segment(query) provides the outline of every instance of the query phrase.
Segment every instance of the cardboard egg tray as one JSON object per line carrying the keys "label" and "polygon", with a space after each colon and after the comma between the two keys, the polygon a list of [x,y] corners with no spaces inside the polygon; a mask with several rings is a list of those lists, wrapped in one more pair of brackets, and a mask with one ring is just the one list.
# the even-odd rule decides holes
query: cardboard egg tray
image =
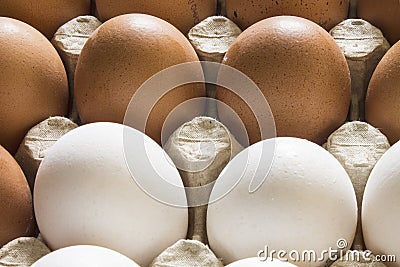
{"label": "cardboard egg tray", "polygon": [[[365,108],[364,104],[369,81],[375,68],[390,46],[379,29],[375,28],[367,22],[359,19],[348,19],[332,29],[331,33],[344,53],[350,69],[352,81],[352,90],[351,105],[348,117],[348,122],[331,135],[324,147],[336,157],[345,168],[353,182],[358,184],[355,188],[359,209],[365,184],[370,172],[377,161],[390,146],[385,136],[372,126],[360,121],[365,120]],[[204,266],[223,266],[222,261],[215,256],[209,248],[200,242],[207,244],[207,237],[204,221],[201,229],[193,232],[196,217],[191,214],[189,225],[188,240],[194,239],[199,241],[181,241],[166,250],[170,255],[176,253],[177,257],[159,257],[152,266],[167,266],[168,260],[174,264],[168,266],[201,266],[201,262],[208,260],[209,264]],[[49,252],[40,239],[22,239],[10,243],[0,251],[0,266],[29,266]],[[44,142],[40,144],[38,150],[32,149],[29,144],[23,143],[16,158],[24,172],[32,188],[38,166],[43,158],[46,150],[53,145],[55,141],[68,131],[76,128],[81,121],[74,105],[69,120],[64,118],[63,124],[67,123],[71,126],[61,134],[52,137],[51,142]],[[72,89],[75,68],[79,53],[72,52],[65,48],[64,40],[54,38],[53,42],[64,62],[68,75],[70,85]],[[91,27],[85,29],[85,34],[75,38],[69,38],[70,45],[75,46],[78,42],[81,49],[90,35],[101,24],[94,19],[87,16],[82,24],[86,26],[90,23]],[[359,224],[352,249],[359,250],[365,250],[361,229]],[[349,18],[354,18],[356,1],[350,1]],[[34,133],[38,136],[45,137],[53,134],[54,128],[49,133],[47,129]],[[72,26],[71,31],[82,32],[77,23]],[[220,13],[224,14],[224,1],[220,1],[219,5]],[[199,253],[191,256],[185,253],[190,249]],[[366,153],[370,161],[365,163],[365,157]],[[211,86],[208,93],[214,93]],[[30,253],[27,247],[31,248],[34,253]],[[199,250],[204,253],[201,259]],[[96,14],[94,5],[92,14]],[[196,257],[200,260],[196,265]],[[368,33],[367,37],[361,33]],[[222,59],[221,54],[216,57]],[[198,51],[199,47],[193,47]]]}

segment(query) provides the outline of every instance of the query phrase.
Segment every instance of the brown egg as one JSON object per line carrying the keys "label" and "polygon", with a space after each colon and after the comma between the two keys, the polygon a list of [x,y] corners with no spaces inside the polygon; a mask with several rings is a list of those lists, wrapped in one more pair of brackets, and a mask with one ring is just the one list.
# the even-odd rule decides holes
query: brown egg
{"label": "brown egg", "polygon": [[393,144],[400,140],[400,40],[388,51],[379,63],[374,72],[371,78],[366,98],[366,121],[380,130],[387,136],[390,143]]}
{"label": "brown egg", "polygon": [[357,15],[361,18],[368,21],[375,26],[381,29],[384,35],[391,45],[397,42],[400,38],[400,0],[358,0],[357,11]]}
{"label": "brown egg", "polygon": [[[287,136],[303,138],[322,144],[332,132],[345,122],[349,108],[350,96],[350,73],[344,56],[340,49],[331,36],[325,30],[309,20],[292,16],[278,16],[263,20],[253,25],[243,32],[231,46],[225,56],[223,63],[241,71],[256,83],[270,105],[275,121],[278,136]],[[260,134],[258,124],[248,106],[236,95],[226,89],[218,88],[217,93],[217,98],[234,109],[244,123],[248,133],[251,144],[260,140]],[[222,123],[230,120],[219,114]]]}
{"label": "brown egg", "polygon": [[311,20],[328,30],[332,28],[340,22],[347,18],[349,5],[349,0],[283,0],[270,1],[260,0],[226,0],[226,6],[227,16],[237,24],[244,30],[251,25],[263,19],[274,16],[285,15],[289,15],[303,17]]}
{"label": "brown egg", "polygon": [[30,128],[47,118],[51,116],[60,115],[66,115],[68,111],[68,84],[65,70],[62,62],[56,50],[46,38],[38,31],[27,24],[11,18],[0,17],[0,138],[0,145],[4,146],[11,154],[14,154],[23,138]]}
{"label": "brown egg", "polygon": [[[146,80],[162,70],[174,65],[187,62],[198,62],[198,57],[190,43],[180,31],[167,22],[156,17],[143,14],[127,14],[110,19],[97,29],[85,45],[79,58],[75,75],[75,98],[80,116],[83,123],[106,121],[123,123],[125,112],[132,97],[137,90]],[[146,107],[155,105],[147,120],[146,133],[156,141],[160,143],[162,126],[169,113],[180,104],[195,97],[205,96],[204,84],[187,84],[173,89],[163,96],[159,94],[160,100],[154,104],[151,99],[141,99],[140,104]],[[157,94],[166,88],[154,88],[153,93]],[[201,67],[199,62],[197,71],[201,73]],[[175,129],[180,126],[176,125]]]}
{"label": "brown egg", "polygon": [[4,148],[0,146],[0,228],[0,247],[12,240],[19,237],[34,235],[35,224],[33,215],[32,196],[26,179],[20,167],[14,159]]}
{"label": "brown egg", "polygon": [[116,16],[129,13],[142,13],[152,15],[164,19],[172,24],[185,34],[195,25],[204,19],[210,16],[216,15],[217,5],[217,0],[145,0],[147,1],[139,0],[96,0],[96,6],[100,19],[104,21]]}
{"label": "brown egg", "polygon": [[34,27],[44,34],[49,39],[51,39],[58,28],[68,21],[80,15],[86,15],[90,14],[91,2],[90,0],[1,0],[0,9],[0,16],[11,17],[27,23]]}

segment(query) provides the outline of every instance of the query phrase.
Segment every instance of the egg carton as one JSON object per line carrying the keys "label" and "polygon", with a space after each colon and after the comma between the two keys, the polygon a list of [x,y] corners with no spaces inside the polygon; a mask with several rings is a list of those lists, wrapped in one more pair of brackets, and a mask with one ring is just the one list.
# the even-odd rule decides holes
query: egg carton
{"label": "egg carton", "polygon": [[[364,122],[349,122],[341,127],[329,137],[328,142],[323,146],[344,166],[352,181],[356,191],[358,205],[360,206],[366,181],[374,165],[387,150],[390,146],[385,136],[376,129]],[[223,259],[218,259],[210,249],[204,243],[193,240],[180,240],[153,260],[151,267],[164,266],[169,263],[172,266],[222,266]],[[14,241],[4,247],[0,252],[0,266],[7,266],[12,263],[18,266],[29,266],[28,262],[32,263],[50,252],[41,241],[33,238],[22,238]],[[202,223],[195,228],[192,228],[192,238],[207,239],[204,211],[199,210],[204,216],[200,218]],[[212,119],[203,118],[201,121],[198,120],[191,123],[187,132],[190,134],[199,131],[199,123],[203,122],[207,122]],[[358,232],[352,247],[361,250],[365,249],[361,232]],[[227,160],[217,161],[220,166],[217,172],[211,172],[212,176],[216,176],[226,164]],[[193,217],[189,219],[196,224],[197,217]],[[221,137],[221,141],[225,142],[230,138],[225,137]],[[205,138],[210,138],[210,135],[204,135]],[[187,140],[187,135],[182,139]],[[207,265],[202,265],[207,261]],[[200,179],[199,182],[205,182]]]}
{"label": "egg carton", "polygon": [[[369,81],[378,63],[390,47],[380,30],[363,20],[357,19],[349,19],[334,27],[330,32],[344,53],[350,69],[352,80],[352,100],[351,111],[348,118],[351,122],[344,125],[329,137],[325,148],[335,156],[345,168],[355,186],[359,208],[362,200],[362,195],[366,181],[375,163],[390,146],[386,138],[381,132],[370,125],[356,120],[364,120],[365,107],[363,106]],[[53,43],[58,50],[63,59],[69,75],[69,82],[72,86],[77,56],[90,35],[100,24],[95,17],[84,20],[80,18],[75,19],[85,23],[91,22],[93,27],[83,36],[76,36],[80,31],[79,26],[72,27],[72,36],[80,40],[78,50],[70,49],[61,41],[53,39]],[[227,41],[221,44],[222,49],[215,54],[215,43],[212,43],[212,37],[196,43],[193,33],[187,36],[202,59],[221,62],[230,45],[240,33],[236,25],[224,19],[224,23],[228,23],[232,34]],[[3,250],[0,254],[0,266],[15,263],[9,260],[20,256],[28,258],[27,254],[32,254],[33,249],[29,251],[25,248],[38,246],[40,253],[25,262],[19,260],[16,264],[29,266],[35,261],[49,252],[37,241],[32,239],[12,243],[4,247],[8,251],[5,255]],[[176,266],[195,266],[195,259],[199,259],[196,253],[184,256],[179,251],[185,251],[187,246],[192,246],[196,241],[180,240],[177,244],[166,250],[166,256],[161,255],[155,259],[156,265],[158,258],[161,262],[165,259],[170,262],[182,260],[182,265],[172,265]],[[193,216],[190,224],[194,227],[188,237],[207,243],[206,228],[204,222],[204,212],[203,210],[200,228],[193,230],[198,223]],[[222,266],[222,264],[208,248],[198,242],[197,247],[205,250],[213,263],[204,266]],[[359,224],[353,247],[357,249],[366,249],[362,239],[361,229]],[[211,17],[203,23],[201,30],[207,29],[210,22],[214,23],[218,18]],[[75,109],[70,118],[79,124],[79,118]],[[227,29],[225,25],[220,27],[220,35]],[[59,35],[64,37],[70,34],[64,32]],[[70,42],[73,47],[78,42]],[[21,244],[28,244],[22,249]],[[187,260],[196,256],[193,261]],[[7,261],[1,262],[5,256]],[[19,252],[6,254],[10,251]],[[210,48],[206,47],[211,42]],[[354,1],[350,1],[354,7]],[[165,263],[153,266],[161,266]],[[204,42],[206,48],[204,52]]]}
{"label": "egg carton", "polygon": [[[366,123],[357,121],[347,123],[332,134],[324,146],[344,167],[352,180],[355,189],[360,215],[362,198],[366,182],[374,165],[390,147],[386,137],[378,130]],[[183,150],[192,155],[199,153],[204,156],[203,152],[194,149],[189,140],[194,138],[198,143],[203,141],[198,138],[202,136],[204,143],[220,141],[223,149],[217,151],[217,159],[207,169],[195,173],[180,171],[182,177],[190,187],[208,183],[216,179],[231,157],[243,149],[238,143],[232,145],[230,140],[235,140],[220,123],[213,119],[204,117],[205,118],[197,118],[191,122],[184,125],[173,134],[165,149],[173,159],[177,158],[178,151],[182,151],[176,145],[182,146]],[[162,266],[168,262],[179,262],[182,264],[177,266],[194,266],[193,261],[200,259],[204,263],[204,258],[198,257],[199,253],[218,266],[222,264],[205,244],[208,242],[206,224],[207,207],[191,208],[193,212],[189,212],[189,223],[188,238],[199,240],[203,242],[186,240],[181,240],[156,258],[152,266]],[[64,125],[74,125],[67,118],[51,118],[38,125],[38,129],[48,126],[44,132],[39,134],[43,138],[27,138],[29,144],[26,148],[31,148],[36,153],[36,147],[42,147],[40,161],[46,154],[46,149],[50,148],[58,138],[67,132]],[[5,260],[10,260],[10,255],[20,255],[20,253],[30,253],[26,246],[23,238],[22,246],[17,240],[5,247]],[[352,245],[353,249],[364,250],[365,246],[362,237],[361,226],[359,222],[356,236]],[[54,129],[54,124],[47,123],[53,121],[64,124],[58,129]],[[28,152],[25,159],[31,157],[32,153]],[[53,137],[48,140],[43,134]],[[36,145],[32,145],[32,140],[36,140]],[[33,159],[38,167],[37,158]],[[186,166],[180,162],[179,166]],[[15,242],[21,246],[14,246]],[[185,264],[190,260],[192,264]],[[27,247],[31,242],[29,238]],[[59,134],[61,128],[63,133]],[[27,165],[21,164],[23,168]],[[32,134],[38,131],[31,131]],[[231,147],[235,151],[230,151]],[[191,257],[184,253],[189,253]],[[205,266],[215,266],[210,264]],[[213,127],[208,126],[212,123]]]}

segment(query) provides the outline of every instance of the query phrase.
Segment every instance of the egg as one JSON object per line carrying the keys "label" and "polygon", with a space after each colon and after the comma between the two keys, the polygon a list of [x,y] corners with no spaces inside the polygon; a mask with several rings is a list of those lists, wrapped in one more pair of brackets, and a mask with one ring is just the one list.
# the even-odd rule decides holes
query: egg
{"label": "egg", "polygon": [[137,264],[127,257],[121,254],[110,249],[105,248],[97,246],[83,245],[78,245],[57,250],[43,257],[34,263],[31,267],[72,267],[70,266],[79,267],[85,267],[89,266],[104,267],[114,266],[127,267],[140,267]]}
{"label": "egg", "polygon": [[[211,203],[208,208],[207,221],[207,230],[210,247],[217,256],[227,263],[258,255],[262,257],[281,257],[298,266],[323,266],[328,257],[328,253],[322,254],[324,250],[344,248],[353,241],[357,222],[357,206],[355,193],[351,182],[346,172],[339,162],[328,152],[316,144],[303,139],[287,137],[278,137],[264,140],[249,147],[244,150],[229,162],[216,181],[210,197]],[[300,255],[297,259],[295,254],[291,254],[292,250],[297,251],[301,256],[304,251],[315,251],[315,256],[324,260],[302,260]],[[248,186],[255,181],[261,181],[264,180],[256,191],[250,191]],[[272,164],[265,164],[265,158],[269,155],[275,155]],[[285,251],[285,256],[277,253],[281,250]],[[220,192],[229,192],[224,195]]]}
{"label": "egg", "polygon": [[0,134],[0,144],[6,148],[11,154],[15,153],[18,147],[28,130],[38,123],[51,116],[60,115],[67,115],[68,109],[68,83],[66,73],[62,62],[58,54],[55,49],[47,39],[39,32],[29,25],[14,19],[4,17],[0,17]]}
{"label": "egg", "polygon": [[96,0],[96,6],[100,19],[104,21],[116,16],[129,13],[142,13],[152,15],[158,17],[167,21],[175,26],[184,34],[188,33],[191,28],[204,19],[210,16],[216,15],[217,9],[217,0],[170,0],[166,1],[150,0],[143,1],[139,0],[115,0],[111,1],[107,0]]}
{"label": "egg", "polygon": [[329,30],[342,21],[347,18],[349,6],[349,0],[328,0],[324,1],[318,0],[281,0],[273,1],[251,0],[226,0],[226,8],[227,16],[236,23],[243,29],[245,29],[255,23],[263,19],[275,16],[284,15],[292,15],[306,18],[313,21],[328,30]]}
{"label": "egg", "polygon": [[[400,151],[400,143],[397,142],[382,156],[373,169],[367,182],[363,198],[361,217],[363,234],[366,248],[376,255],[381,255],[385,256],[394,255],[398,258],[400,257],[400,249],[399,245],[400,239],[400,231],[398,225],[400,218],[400,164],[398,158]],[[399,262],[391,262],[388,260],[385,264],[390,267],[395,266],[400,266]]]}
{"label": "egg", "polygon": [[22,21],[36,28],[49,39],[51,39],[58,28],[68,21],[80,15],[86,15],[90,14],[91,2],[90,0],[18,0],[2,0],[0,7],[0,16],[11,17]]}
{"label": "egg", "polygon": [[379,1],[371,0],[358,0],[357,7],[357,16],[368,21],[375,26],[381,29],[383,33],[386,38],[392,45],[397,42],[400,38],[400,2],[397,0],[383,0]]}
{"label": "egg", "polygon": [[252,267],[261,267],[265,266],[276,267],[293,267],[297,266],[287,262],[283,262],[279,260],[270,258],[264,260],[256,257],[252,257],[254,258],[249,258],[240,260],[232,263],[226,266],[227,267],[247,267],[251,266]]}
{"label": "egg", "polygon": [[20,167],[14,159],[4,148],[0,146],[0,212],[1,216],[0,225],[0,247],[14,239],[23,236],[29,236],[34,234],[35,226],[33,215],[32,199],[31,192],[25,177]]}
{"label": "egg", "polygon": [[399,115],[400,107],[400,40],[386,53],[377,66],[371,78],[367,91],[365,113],[366,121],[374,126],[387,136],[390,143],[393,144],[400,140],[400,119]]}
{"label": "egg", "polygon": [[[136,181],[143,180],[155,189],[163,188],[162,181],[177,185],[177,190],[172,192],[164,190],[162,195],[173,199],[182,204],[187,202],[182,181],[177,170],[165,152],[151,139],[135,129],[119,124],[107,122],[98,122],[78,127],[60,138],[48,151],[39,168],[34,187],[34,206],[38,225],[42,236],[52,250],[74,245],[95,245],[110,248],[129,257],[142,266],[148,266],[153,259],[169,246],[178,240],[186,237],[188,221],[188,210],[167,204],[147,193],[146,186]],[[150,162],[150,168],[146,160]],[[158,174],[162,175],[163,181]]]}
{"label": "egg", "polygon": [[[224,58],[223,63],[240,71],[253,80],[265,97],[270,107],[274,117],[278,136],[289,136],[303,138],[321,144],[325,142],[328,136],[345,122],[350,104],[350,73],[344,55],[332,37],[322,28],[307,19],[291,16],[278,16],[263,20],[253,25],[243,32],[230,47]],[[248,132],[250,143],[260,141],[261,137],[256,119],[249,107],[239,96],[220,86],[217,90],[217,99],[230,106],[239,116],[243,122]],[[228,125],[230,120],[230,115],[220,111],[219,116],[223,124]],[[230,79],[225,77],[220,73],[219,79]]]}
{"label": "egg", "polygon": [[[106,121],[122,123],[130,100],[146,80],[169,67],[179,64],[199,61],[196,53],[190,43],[181,32],[167,22],[153,16],[142,14],[127,14],[110,19],[96,30],[86,43],[79,58],[75,75],[75,98],[79,114],[83,123]],[[184,84],[175,88],[164,95],[162,85],[158,84],[152,88],[152,92],[146,93],[144,98],[140,99],[140,104],[145,107],[154,106],[150,114],[139,114],[143,108],[137,108],[138,117],[147,117],[146,134],[161,144],[161,130],[164,122],[170,112],[180,104],[193,98],[205,96],[204,84]],[[150,95],[159,94],[159,100],[154,103]],[[183,121],[188,121],[196,116],[190,116],[191,109],[187,111],[188,117]],[[202,75],[201,66],[199,62],[197,72]],[[176,73],[177,78],[182,74]],[[174,130],[181,125],[177,124]],[[193,106],[193,110],[198,109]]]}

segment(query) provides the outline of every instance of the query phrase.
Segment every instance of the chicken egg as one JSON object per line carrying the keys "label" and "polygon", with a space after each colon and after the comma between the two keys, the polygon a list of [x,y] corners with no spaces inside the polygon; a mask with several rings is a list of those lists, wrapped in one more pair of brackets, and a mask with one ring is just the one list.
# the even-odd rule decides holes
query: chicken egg
{"label": "chicken egg", "polygon": [[69,99],[67,75],[63,64],[57,52],[50,42],[37,30],[25,23],[11,18],[4,17],[0,17],[0,134],[0,144],[6,148],[11,154],[15,154],[17,149],[25,135],[32,127],[51,116],[65,116],[68,112],[68,103]]}
{"label": "chicken egg", "polygon": [[[168,22],[150,15],[140,14],[127,14],[110,19],[99,27],[88,40],[82,51],[77,64],[74,89],[76,102],[79,114],[83,123],[106,121],[119,123],[123,123],[127,107],[135,93],[140,89],[144,82],[156,74],[170,67],[181,63],[198,62],[197,54],[185,36]],[[172,89],[165,94],[161,93],[165,88],[157,83],[138,103],[144,107],[154,106],[150,114],[141,114],[144,108],[138,108],[135,116],[148,118],[145,133],[161,144],[161,130],[165,120],[170,112],[180,104],[193,98],[205,96],[204,84],[194,83],[180,86]],[[193,105],[183,114],[185,122],[193,119],[196,115],[190,116],[195,110],[206,108],[200,105]],[[148,95],[159,93],[159,100],[154,103]],[[197,74],[203,75],[200,63],[198,64]],[[173,128],[177,129],[182,123],[176,123]]]}
{"label": "chicken egg", "polygon": [[[323,252],[330,249],[348,249],[354,238],[357,222],[357,209],[356,196],[350,179],[343,167],[331,154],[321,147],[307,140],[288,137],[266,139],[248,147],[230,161],[216,181],[210,197],[213,202],[208,206],[207,221],[207,230],[210,248],[224,263],[228,263],[257,255],[264,257],[277,257],[282,255],[277,253],[281,250],[288,261],[298,266],[324,266],[329,254]],[[290,253],[296,250],[300,255],[311,250],[315,253],[311,260]],[[256,191],[250,191],[250,185],[256,181],[262,181]],[[265,158],[270,154],[275,155],[272,164],[266,164]],[[232,189],[227,193],[227,187]]]}
{"label": "chicken egg", "polygon": [[357,13],[358,17],[366,20],[381,30],[386,38],[392,45],[397,42],[400,38],[400,0],[382,0],[378,1],[372,0],[357,0]]}
{"label": "chicken egg", "polygon": [[375,127],[379,129],[382,133],[386,135],[390,143],[393,144],[400,140],[400,58],[400,41],[391,47],[378,64],[370,80],[366,97],[365,112],[366,121]]}
{"label": "chicken egg", "polygon": [[[286,136],[303,138],[321,144],[325,142],[330,134],[343,124],[347,118],[350,102],[350,72],[345,58],[341,50],[332,37],[322,28],[307,19],[291,16],[278,16],[263,20],[251,26],[240,35],[230,47],[226,54],[222,63],[239,70],[253,80],[263,94],[270,107],[275,120],[277,136]],[[218,99],[232,108],[242,120],[248,132],[250,143],[260,142],[261,136],[257,121],[249,106],[239,96],[223,87],[219,87],[216,93]],[[221,112],[221,108],[218,115],[222,123],[228,126],[232,115]],[[228,79],[220,73],[221,79]]]}
{"label": "chicken egg", "polygon": [[32,26],[41,32],[49,39],[51,39],[58,28],[70,20],[81,15],[89,15],[91,10],[91,0],[1,0],[0,11],[0,16],[11,17],[22,21]]}
{"label": "chicken egg", "polygon": [[[148,266],[155,257],[168,247],[186,236],[188,224],[188,209],[169,205],[147,193],[142,184],[137,183],[138,179],[142,179],[156,190],[163,189],[162,181],[177,185],[177,189],[173,192],[162,190],[163,196],[176,200],[180,203],[187,203],[185,192],[182,181],[177,170],[165,152],[150,138],[135,129],[119,124],[107,122],[101,122],[81,126],[69,132],[58,140],[48,151],[39,168],[34,187],[34,201],[35,213],[41,235],[52,250],[74,245],[95,245],[110,248],[129,257],[142,266]],[[146,151],[141,147],[145,145]]]}
{"label": "chicken egg", "polygon": [[26,179],[20,167],[15,160],[4,148],[0,146],[0,214],[1,218],[0,223],[0,248],[17,237],[34,235],[35,226],[35,222],[33,217],[32,196]]}
{"label": "chicken egg", "polygon": [[100,18],[104,21],[116,16],[129,13],[142,13],[152,15],[158,17],[167,21],[179,29],[184,34],[188,33],[191,28],[204,19],[211,16],[216,15],[217,9],[217,0],[170,0],[166,1],[150,0],[143,1],[141,0],[96,0],[96,6]]}
{"label": "chicken egg", "polygon": [[97,246],[83,245],[78,245],[60,249],[53,252],[43,257],[34,263],[31,267],[72,267],[70,266],[79,267],[85,267],[89,266],[104,267],[116,266],[121,267],[140,267],[137,264],[127,257],[121,254],[110,249],[105,248]]}
{"label": "chicken egg", "polygon": [[289,15],[303,17],[313,21],[327,30],[329,30],[342,21],[347,18],[349,6],[349,0],[328,0],[324,1],[318,0],[276,0],[272,1],[256,0],[226,0],[226,6],[227,16],[241,27],[243,30],[255,23],[263,19],[270,17],[282,15]]}
{"label": "chicken egg", "polygon": [[376,255],[382,256],[387,260],[385,264],[390,267],[400,266],[400,262],[393,262],[386,257],[393,254],[398,259],[400,256],[400,250],[399,246],[400,238],[400,232],[398,226],[398,222],[400,219],[400,166],[398,158],[400,151],[400,141],[389,148],[376,164],[372,170],[366,185],[363,198],[361,215],[362,229],[366,248]]}

